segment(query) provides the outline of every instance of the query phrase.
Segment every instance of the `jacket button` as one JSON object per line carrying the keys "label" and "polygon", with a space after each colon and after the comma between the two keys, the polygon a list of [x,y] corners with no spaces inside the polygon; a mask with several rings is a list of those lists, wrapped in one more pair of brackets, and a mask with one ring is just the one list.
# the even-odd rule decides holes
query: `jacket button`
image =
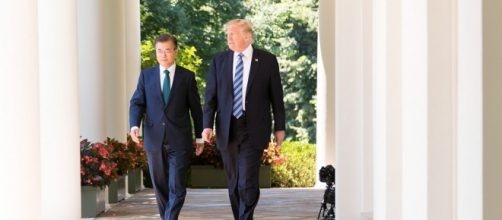
{"label": "jacket button", "polygon": [[163,126],[165,126],[165,123],[162,123]]}

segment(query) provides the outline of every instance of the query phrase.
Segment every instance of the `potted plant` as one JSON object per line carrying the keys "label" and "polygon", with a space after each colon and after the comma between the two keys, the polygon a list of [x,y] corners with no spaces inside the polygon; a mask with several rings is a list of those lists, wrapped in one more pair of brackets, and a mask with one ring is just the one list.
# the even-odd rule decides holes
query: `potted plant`
{"label": "potted plant", "polygon": [[134,193],[141,190],[142,174],[142,168],[147,166],[146,159],[146,154],[143,148],[143,141],[140,136],[140,143],[135,143],[128,134],[127,139],[126,147],[127,157],[129,162],[128,175],[128,193]]}
{"label": "potted plant", "polygon": [[104,187],[110,184],[111,181],[116,180],[117,176],[117,169],[116,171],[117,164],[110,159],[110,152],[108,151],[103,143],[92,143],[85,139],[80,140],[80,158],[81,162],[80,164],[82,203],[82,217],[94,217],[105,210]]}
{"label": "potted plant", "polygon": [[110,153],[110,160],[117,164],[116,168],[118,176],[116,180],[111,182],[108,187],[108,197],[109,203],[115,203],[121,200],[125,199],[125,176],[129,170],[130,164],[126,144],[119,141],[113,138],[108,137],[104,143],[105,147]]}
{"label": "potted plant", "polygon": [[264,151],[262,156],[262,160],[261,162],[262,166],[266,166],[279,165],[284,163],[285,161],[286,163],[286,157],[281,153],[281,149],[274,146],[275,145],[271,142],[268,146]]}
{"label": "potted plant", "polygon": [[[204,150],[198,157],[193,153],[190,173],[190,186],[198,188],[222,188],[226,187],[226,178],[223,169],[223,163],[220,152],[217,148],[213,139],[210,143],[206,142],[205,141]],[[260,187],[271,187],[271,171],[270,166],[277,165],[284,163],[286,159],[280,151],[280,148],[275,148],[271,142],[264,151],[261,159],[260,176]],[[195,153],[195,142],[194,144],[194,151]]]}
{"label": "potted plant", "polygon": [[195,151],[196,145],[194,141],[193,145],[193,149],[194,148],[191,160],[190,175],[190,186],[197,188],[221,188],[226,187],[226,179],[225,175],[223,171],[223,163],[220,152],[216,147],[214,137],[211,142],[205,142],[203,152],[198,156],[195,155]]}
{"label": "potted plant", "polygon": [[208,165],[213,166],[213,167],[222,169],[223,167],[223,163],[220,152],[217,148],[215,142],[214,136],[212,142],[205,142],[204,145],[204,149],[202,153],[199,156],[195,155],[195,153],[196,145],[194,141],[193,146],[193,152],[191,160],[191,164],[194,165]]}

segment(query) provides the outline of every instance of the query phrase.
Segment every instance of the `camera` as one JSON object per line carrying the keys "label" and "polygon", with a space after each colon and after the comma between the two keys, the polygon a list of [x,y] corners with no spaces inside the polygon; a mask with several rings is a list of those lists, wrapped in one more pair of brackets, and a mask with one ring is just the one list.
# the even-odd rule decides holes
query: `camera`
{"label": "camera", "polygon": [[326,182],[328,185],[335,182],[335,169],[332,165],[328,165],[324,167],[323,165],[319,171],[319,177],[321,182]]}
{"label": "camera", "polygon": [[325,182],[327,184],[326,189],[323,196],[323,200],[319,211],[317,219],[320,220],[335,220],[335,189],[334,185],[335,181],[335,168],[331,165],[327,165],[322,167],[319,171],[319,178],[321,182]]}

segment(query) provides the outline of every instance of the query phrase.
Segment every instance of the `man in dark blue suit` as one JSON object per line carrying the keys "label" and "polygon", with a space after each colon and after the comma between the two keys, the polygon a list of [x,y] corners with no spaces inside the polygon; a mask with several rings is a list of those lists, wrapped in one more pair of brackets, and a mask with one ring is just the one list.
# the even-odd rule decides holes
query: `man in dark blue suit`
{"label": "man in dark blue suit", "polygon": [[159,211],[163,220],[173,220],[178,218],[186,196],[186,176],[193,150],[192,146],[193,140],[192,126],[190,116],[193,120],[197,142],[196,154],[201,154],[203,147],[203,142],[201,138],[202,124],[202,111],[194,73],[180,66],[176,65],[175,61],[177,49],[177,41],[175,37],[169,34],[159,35],[155,41],[156,57],[160,65],[141,71],[137,87],[130,101],[130,115],[131,137],[135,142],[139,142],[138,138],[140,122],[144,119],[144,146],[147,156],[150,174],[156,195]]}
{"label": "man in dark blue suit", "polygon": [[252,47],[253,39],[252,25],[248,20],[240,19],[230,20],[225,26],[228,45],[230,49],[214,56],[207,76],[204,111],[204,130],[202,134],[204,140],[209,141],[213,135],[213,123],[216,127],[216,144],[221,153],[227,178],[229,195],[234,219],[239,220],[253,220],[253,213],[259,199],[259,168],[263,151],[268,145],[272,128],[272,114],[273,112],[275,144],[279,148],[285,136],[285,112],[283,100],[283,91],[279,71],[279,66],[275,56],[262,50]]}

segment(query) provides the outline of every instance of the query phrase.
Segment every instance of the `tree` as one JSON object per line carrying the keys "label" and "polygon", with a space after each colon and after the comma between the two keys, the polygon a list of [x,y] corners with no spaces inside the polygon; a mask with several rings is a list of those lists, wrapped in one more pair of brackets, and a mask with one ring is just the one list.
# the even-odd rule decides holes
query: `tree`
{"label": "tree", "polygon": [[315,143],[316,131],[316,107],[317,67],[317,29],[318,19],[317,14],[318,0],[307,1],[291,0],[263,0],[259,1],[251,0],[246,0],[250,10],[248,18],[254,23],[255,39],[255,45],[265,49],[277,55],[279,61],[285,96],[285,106],[287,110],[287,127],[288,139]]}
{"label": "tree", "polygon": [[198,77],[204,79],[208,69],[210,61],[215,53],[224,50],[227,46],[223,26],[225,22],[233,18],[246,16],[246,7],[242,6],[242,0],[186,0],[182,1],[178,0],[141,0],[141,35],[142,39],[147,39],[157,35],[163,32],[169,32],[175,35],[181,43],[189,47],[193,46],[196,50],[196,55],[201,58],[202,62],[197,73]]}

